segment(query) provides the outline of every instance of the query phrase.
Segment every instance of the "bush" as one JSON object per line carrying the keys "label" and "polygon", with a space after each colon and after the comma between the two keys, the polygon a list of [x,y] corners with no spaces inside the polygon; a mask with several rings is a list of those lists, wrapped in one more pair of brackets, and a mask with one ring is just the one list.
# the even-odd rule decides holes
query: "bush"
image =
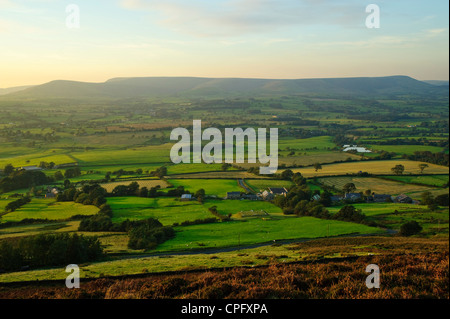
{"label": "bush", "polygon": [[423,228],[415,221],[411,221],[406,223],[401,226],[399,234],[403,236],[411,236],[417,234],[421,232]]}
{"label": "bush", "polygon": [[333,215],[333,219],[335,219],[345,221],[355,222],[360,223],[365,219],[365,215],[361,213],[361,211],[356,209],[353,205],[347,205],[340,209],[340,210],[337,214]]}
{"label": "bush", "polygon": [[449,206],[449,195],[448,193],[446,194],[438,195],[435,199],[435,203],[440,206]]}

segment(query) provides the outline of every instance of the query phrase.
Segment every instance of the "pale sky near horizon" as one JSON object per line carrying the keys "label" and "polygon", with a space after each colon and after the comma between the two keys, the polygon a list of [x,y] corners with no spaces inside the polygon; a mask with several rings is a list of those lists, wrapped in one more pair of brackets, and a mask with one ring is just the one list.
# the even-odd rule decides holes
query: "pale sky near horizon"
{"label": "pale sky near horizon", "polygon": [[[449,80],[449,4],[447,0],[338,0],[94,0],[0,0],[0,88],[39,84],[58,79],[92,82],[102,82],[114,77],[177,76],[262,78],[284,79],[371,76],[407,75],[420,80]],[[372,2],[380,7],[380,29],[368,29],[365,24],[367,15],[365,8]],[[80,28],[71,29],[66,26],[66,19],[72,12],[66,13],[66,6],[76,4],[80,11]]]}

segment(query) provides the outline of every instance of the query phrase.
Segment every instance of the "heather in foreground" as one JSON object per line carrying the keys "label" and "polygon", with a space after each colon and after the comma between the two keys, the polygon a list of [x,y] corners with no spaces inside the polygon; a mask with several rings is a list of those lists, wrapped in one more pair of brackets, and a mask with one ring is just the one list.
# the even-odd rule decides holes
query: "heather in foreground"
{"label": "heather in foreground", "polygon": [[[361,257],[354,260],[312,262],[304,264],[280,264],[257,268],[237,268],[230,270],[170,275],[153,275],[145,278],[129,279],[100,279],[88,282],[82,282],[81,289],[70,290],[64,287],[63,283],[50,285],[0,288],[0,298],[68,298],[147,299],[175,299],[182,298],[221,299],[225,298],[248,299],[302,299],[306,298],[323,299],[374,299],[441,298],[449,298],[449,255],[447,251],[437,253],[405,254]],[[368,289],[364,283],[368,275],[365,271],[368,264],[378,264],[381,272],[381,287],[377,289]]]}

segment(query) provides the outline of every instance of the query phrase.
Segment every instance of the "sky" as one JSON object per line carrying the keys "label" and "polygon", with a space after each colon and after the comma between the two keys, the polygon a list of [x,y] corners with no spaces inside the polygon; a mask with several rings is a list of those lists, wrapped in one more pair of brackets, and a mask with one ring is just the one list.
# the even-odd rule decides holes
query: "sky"
{"label": "sky", "polygon": [[[0,0],[0,88],[40,84],[55,80],[69,80],[91,82],[103,82],[114,77],[179,76],[256,78],[290,79],[406,75],[421,80],[449,80],[449,1],[443,0],[189,0]],[[366,7],[373,3],[379,7],[379,28],[367,28],[366,20],[374,12],[366,12]]]}

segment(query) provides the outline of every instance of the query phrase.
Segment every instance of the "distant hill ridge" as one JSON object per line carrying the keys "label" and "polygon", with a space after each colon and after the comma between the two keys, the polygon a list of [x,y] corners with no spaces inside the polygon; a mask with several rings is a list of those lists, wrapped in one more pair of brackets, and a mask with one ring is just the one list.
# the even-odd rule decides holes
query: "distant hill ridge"
{"label": "distant hill ridge", "polygon": [[365,96],[414,94],[416,95],[448,92],[448,87],[435,85],[416,80],[407,76],[389,76],[384,77],[333,78],[315,79],[262,79],[228,78],[176,77],[158,77],[114,78],[102,83],[94,83],[59,80],[36,86],[8,94],[7,97],[28,98],[120,98],[177,96],[186,97],[219,96],[223,97],[242,96],[251,96],[305,94]]}

